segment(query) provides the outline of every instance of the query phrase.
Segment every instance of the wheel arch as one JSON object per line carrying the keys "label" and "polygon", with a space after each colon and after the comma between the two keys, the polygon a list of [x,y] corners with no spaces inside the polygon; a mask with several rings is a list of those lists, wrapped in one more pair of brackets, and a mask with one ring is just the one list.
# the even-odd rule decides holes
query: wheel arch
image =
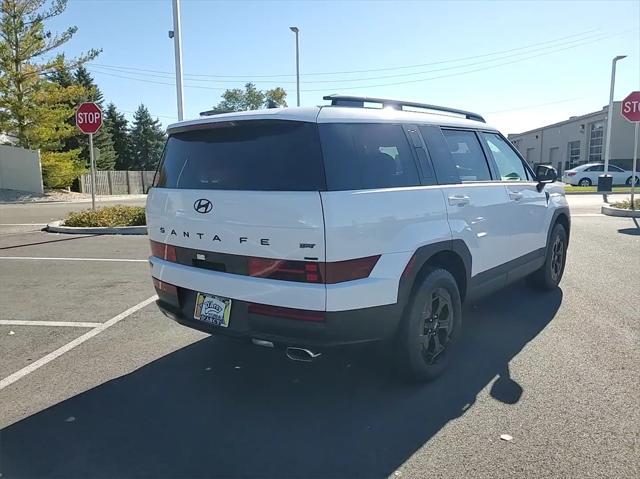
{"label": "wheel arch", "polygon": [[555,211],[551,221],[549,229],[547,233],[547,245],[548,245],[552,231],[557,223],[562,224],[566,231],[567,235],[567,240],[569,240],[570,236],[571,225],[569,207],[563,207],[559,208]]}
{"label": "wheel arch", "polygon": [[457,240],[445,241],[420,247],[414,253],[408,263],[401,277],[399,289],[399,297],[403,302],[405,307],[409,303],[415,289],[430,268],[441,268],[450,272],[456,281],[463,302],[465,298],[470,280],[472,260],[471,254],[464,240]]}

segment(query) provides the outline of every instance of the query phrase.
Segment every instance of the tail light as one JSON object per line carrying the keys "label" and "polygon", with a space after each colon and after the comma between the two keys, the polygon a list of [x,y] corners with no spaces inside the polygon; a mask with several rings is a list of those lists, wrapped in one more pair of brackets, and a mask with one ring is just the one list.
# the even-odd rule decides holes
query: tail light
{"label": "tail light", "polygon": [[366,257],[343,261],[324,263],[324,275],[326,284],[333,284],[348,281],[366,278],[368,277],[380,258],[380,254],[375,256]]}
{"label": "tail light", "polygon": [[575,176],[576,174],[576,172],[566,172],[566,175],[569,177]]}
{"label": "tail light", "polygon": [[365,278],[369,276],[380,256],[376,255],[357,259],[335,262],[323,263],[250,257],[248,261],[248,272],[250,276],[299,282],[333,284],[348,281]]}
{"label": "tail light", "polygon": [[325,321],[325,313],[321,311],[302,310],[298,309],[281,307],[251,303],[248,307],[248,311],[250,314],[254,314],[292,319],[306,321]]}
{"label": "tail light", "polygon": [[162,243],[151,240],[150,239],[151,251],[152,256],[157,257],[164,260],[173,262],[177,262],[176,247],[172,245]]}
{"label": "tail light", "polygon": [[322,278],[319,266],[321,265],[316,262],[311,262],[262,258],[250,257],[248,260],[248,272],[249,276],[291,281],[317,283],[322,283]]}

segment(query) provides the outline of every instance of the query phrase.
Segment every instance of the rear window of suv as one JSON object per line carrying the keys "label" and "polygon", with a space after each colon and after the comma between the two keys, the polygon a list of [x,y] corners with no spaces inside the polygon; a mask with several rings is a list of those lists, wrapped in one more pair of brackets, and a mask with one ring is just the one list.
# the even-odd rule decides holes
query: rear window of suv
{"label": "rear window of suv", "polygon": [[318,191],[326,189],[321,150],[318,137],[317,124],[297,121],[252,120],[248,121],[209,124],[203,128],[174,133],[168,138],[155,187],[186,189],[281,191]]}

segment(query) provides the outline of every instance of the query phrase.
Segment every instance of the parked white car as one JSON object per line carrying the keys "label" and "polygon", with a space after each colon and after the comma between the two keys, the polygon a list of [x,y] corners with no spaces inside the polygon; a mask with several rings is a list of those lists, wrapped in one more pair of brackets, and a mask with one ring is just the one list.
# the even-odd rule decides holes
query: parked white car
{"label": "parked white car", "polygon": [[[604,173],[604,163],[591,163],[578,166],[570,170],[566,170],[562,176],[562,181],[567,184],[582,186],[598,185],[598,176]],[[613,185],[626,185],[630,186],[632,181],[632,172],[610,164],[609,167],[609,172],[613,177]],[[640,184],[640,173],[636,173],[636,184]]]}

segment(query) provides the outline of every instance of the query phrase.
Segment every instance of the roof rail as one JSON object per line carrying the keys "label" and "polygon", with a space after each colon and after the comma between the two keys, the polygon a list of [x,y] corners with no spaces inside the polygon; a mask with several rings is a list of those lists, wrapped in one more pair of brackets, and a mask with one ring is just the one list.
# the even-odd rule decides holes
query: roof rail
{"label": "roof rail", "polygon": [[376,103],[381,104],[383,108],[389,107],[398,110],[402,110],[404,106],[419,108],[427,110],[450,113],[463,116],[467,119],[486,123],[485,119],[479,114],[463,110],[440,106],[416,102],[389,99],[372,97],[356,96],[332,94],[323,97],[324,100],[330,100],[332,106],[343,106],[360,108],[364,108],[364,103]]}

